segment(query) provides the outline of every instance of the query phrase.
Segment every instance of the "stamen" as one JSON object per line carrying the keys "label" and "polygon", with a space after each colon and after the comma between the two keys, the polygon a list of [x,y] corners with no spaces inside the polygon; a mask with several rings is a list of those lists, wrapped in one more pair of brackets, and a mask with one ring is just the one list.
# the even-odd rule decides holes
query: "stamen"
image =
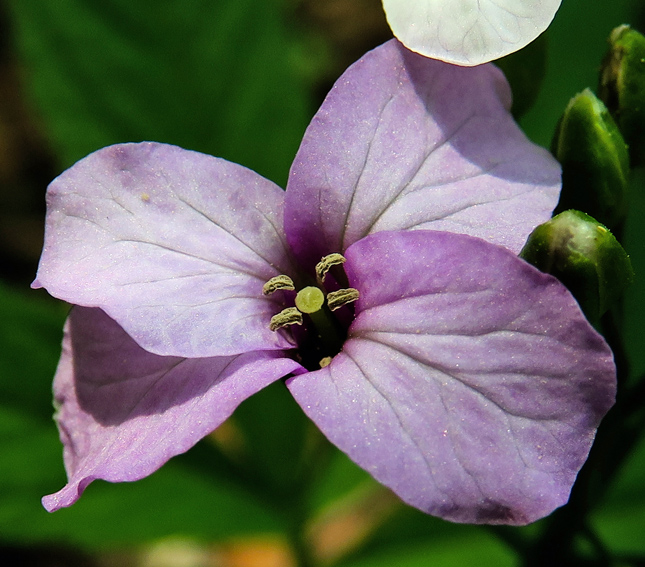
{"label": "stamen", "polygon": [[264,284],[263,289],[263,295],[269,295],[273,293],[278,290],[295,290],[294,284],[292,280],[289,276],[285,275],[279,275],[272,278]]}
{"label": "stamen", "polygon": [[318,287],[312,286],[308,286],[298,292],[295,299],[295,305],[303,313],[311,314],[320,310],[323,306],[325,297],[323,293]]}
{"label": "stamen", "polygon": [[[279,275],[272,278],[263,286],[263,294],[267,296],[277,291],[293,291],[284,297],[285,302],[295,306],[287,307],[271,318],[269,327],[272,332],[291,325],[303,325],[303,329],[294,331],[294,339],[299,352],[299,358],[307,369],[323,368],[331,363],[333,356],[340,352],[346,339],[349,314],[343,313],[341,318],[331,312],[343,306],[355,301],[359,298],[359,290],[349,287],[348,278],[342,265],[347,261],[340,253],[333,253],[322,258],[315,268],[318,285],[305,287],[296,292],[293,280],[288,275]],[[322,285],[328,273],[327,286]],[[335,291],[328,292],[329,287]]]}
{"label": "stamen", "polygon": [[302,325],[303,321],[302,315],[300,311],[294,307],[290,307],[285,309],[271,318],[269,327],[271,331],[275,331],[286,326],[294,324]]}
{"label": "stamen", "polygon": [[328,308],[333,311],[347,304],[358,300],[359,296],[359,291],[354,288],[348,288],[328,293],[327,298]]}
{"label": "stamen", "polygon": [[315,266],[316,277],[319,285],[322,285],[324,281],[326,275],[333,266],[345,263],[346,259],[342,255],[338,253],[333,253],[323,257],[319,263]]}

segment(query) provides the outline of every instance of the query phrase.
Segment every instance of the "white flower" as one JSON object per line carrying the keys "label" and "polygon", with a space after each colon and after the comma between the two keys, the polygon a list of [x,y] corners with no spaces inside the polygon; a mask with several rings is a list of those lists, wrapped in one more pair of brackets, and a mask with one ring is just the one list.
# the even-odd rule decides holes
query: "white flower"
{"label": "white flower", "polygon": [[499,58],[520,49],[532,41],[549,26],[562,0],[383,0],[384,9],[390,26],[395,36],[408,48],[425,56],[460,65],[473,66]]}

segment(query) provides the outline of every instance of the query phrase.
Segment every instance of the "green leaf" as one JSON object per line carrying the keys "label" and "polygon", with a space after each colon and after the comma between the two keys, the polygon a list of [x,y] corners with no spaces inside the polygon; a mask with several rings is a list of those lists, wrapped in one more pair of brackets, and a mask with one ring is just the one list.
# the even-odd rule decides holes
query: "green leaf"
{"label": "green leaf", "polygon": [[44,297],[41,293],[34,291],[29,295],[12,290],[0,281],[0,400],[5,404],[17,407],[32,416],[50,423],[53,412],[51,386],[53,376],[60,353],[63,324],[67,309],[66,305]]}
{"label": "green leaf", "polygon": [[325,467],[321,470],[309,495],[310,503],[313,510],[321,510],[332,503],[342,500],[349,494],[370,487],[380,486],[372,476],[349,459],[349,457],[333,446],[330,446],[328,460]]}
{"label": "green leaf", "polygon": [[51,140],[65,168],[96,149],[118,142],[149,140],[170,143],[216,155],[241,163],[282,184],[309,117],[309,103],[302,83],[292,65],[294,48],[282,23],[282,2],[249,0],[172,0],[161,2],[154,0],[54,0],[11,0],[8,4],[14,16],[18,42],[28,67],[27,78],[51,136]]}
{"label": "green leaf", "polygon": [[517,565],[517,558],[513,551],[506,547],[491,531],[479,526],[453,524],[425,515],[409,508],[395,517],[383,528],[371,545],[361,554],[339,563],[337,567],[426,567],[430,565],[445,567],[462,567],[466,565],[477,565],[477,567],[509,567]]}
{"label": "green leaf", "polygon": [[309,465],[306,460],[309,455],[306,449],[307,433],[311,424],[282,382],[278,381],[247,399],[237,409],[230,424],[238,430],[240,440],[236,457],[241,470],[248,474],[248,482],[256,483],[261,488],[280,505],[290,506],[287,500],[300,497],[296,483],[300,481],[303,470]]}
{"label": "green leaf", "polygon": [[641,441],[630,457],[626,465],[611,488],[604,503],[592,516],[592,523],[601,539],[612,553],[645,555],[645,540],[642,536],[645,531],[645,483],[643,483],[643,472],[645,468],[645,436],[641,435]]}
{"label": "green leaf", "polygon": [[40,497],[61,487],[65,481],[62,463],[62,449],[53,421],[47,426],[17,410],[0,406],[0,443],[3,449],[0,456],[0,529],[2,540],[26,544],[35,542],[58,541],[93,549],[116,545],[124,546],[175,534],[187,534],[206,539],[213,539],[257,533],[279,532],[284,529],[280,519],[240,485],[218,476],[215,469],[211,478],[193,466],[188,455],[174,459],[153,475],[135,483],[110,484],[98,481],[91,485],[80,500],[70,508],[49,515],[41,506]]}

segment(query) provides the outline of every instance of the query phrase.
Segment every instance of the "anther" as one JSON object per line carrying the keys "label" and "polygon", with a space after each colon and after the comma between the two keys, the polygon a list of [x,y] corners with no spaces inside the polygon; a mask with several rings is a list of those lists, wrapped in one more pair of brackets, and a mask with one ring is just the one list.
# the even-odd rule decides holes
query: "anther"
{"label": "anther", "polygon": [[347,304],[358,300],[359,296],[359,291],[354,288],[348,288],[328,293],[327,298],[328,308],[333,311]]}
{"label": "anther", "polygon": [[345,263],[346,259],[341,254],[337,253],[333,253],[323,257],[319,263],[315,266],[316,277],[319,285],[322,285],[324,281],[326,275],[333,266]]}
{"label": "anther", "polygon": [[263,289],[263,295],[269,295],[273,293],[278,290],[295,290],[294,284],[292,280],[289,276],[285,275],[279,275],[272,278],[264,284]]}
{"label": "anther", "polygon": [[303,321],[302,314],[294,307],[290,307],[285,309],[271,318],[269,326],[271,331],[275,331],[286,326],[294,324],[302,325]]}

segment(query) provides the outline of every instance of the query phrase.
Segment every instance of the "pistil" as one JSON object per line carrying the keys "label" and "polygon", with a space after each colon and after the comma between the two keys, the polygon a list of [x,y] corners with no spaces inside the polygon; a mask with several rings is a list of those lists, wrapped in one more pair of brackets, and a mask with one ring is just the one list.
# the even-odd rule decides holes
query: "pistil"
{"label": "pistil", "polygon": [[325,353],[333,355],[340,351],[345,338],[345,331],[336,318],[332,314],[329,308],[325,303],[325,296],[321,288],[310,286],[304,288],[297,293],[295,300],[296,308],[308,316],[318,337],[323,345]]}
{"label": "pistil", "polygon": [[[341,254],[330,254],[322,259],[315,268],[318,286],[308,286],[303,288],[290,298],[295,303],[295,307],[287,307],[271,319],[270,328],[273,331],[292,325],[304,325],[304,332],[296,333],[300,354],[307,367],[323,367],[329,364],[331,360],[341,349],[347,335],[346,323],[341,322],[332,312],[358,299],[359,291],[353,288],[347,287],[347,277],[342,267],[345,259]],[[273,277],[263,286],[263,295],[270,295],[277,291],[295,291],[293,281],[286,274]],[[332,287],[336,287],[339,282],[344,282],[346,286],[327,293],[325,282],[329,270],[334,270]]]}

